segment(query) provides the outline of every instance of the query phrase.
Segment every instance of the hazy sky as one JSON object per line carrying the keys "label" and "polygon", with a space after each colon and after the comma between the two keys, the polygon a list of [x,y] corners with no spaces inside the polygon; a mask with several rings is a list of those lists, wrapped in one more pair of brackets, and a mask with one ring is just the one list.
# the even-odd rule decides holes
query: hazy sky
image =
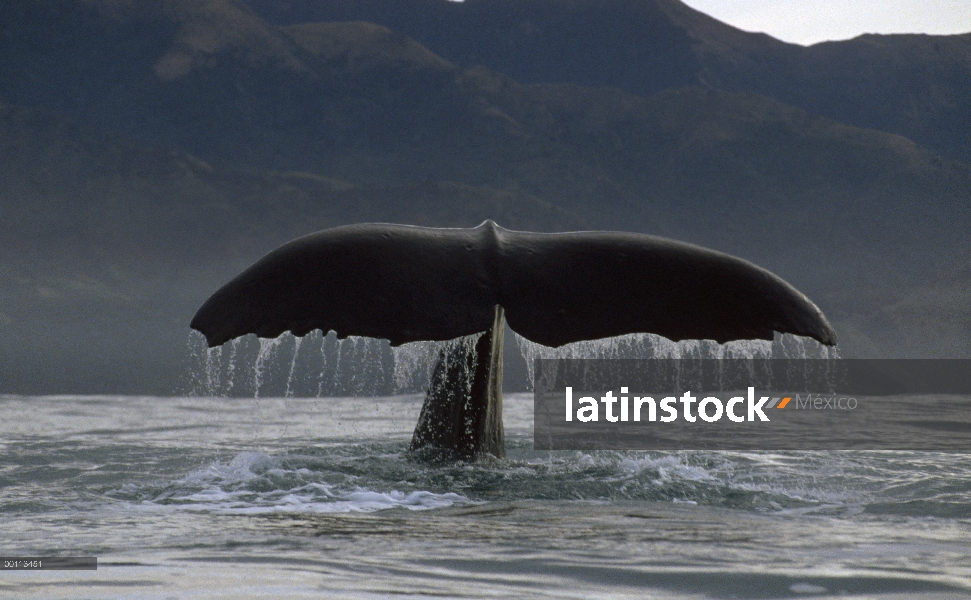
{"label": "hazy sky", "polygon": [[971,32],[971,0],[681,0],[690,6],[738,28],[749,31],[761,31],[788,42],[808,44],[826,40],[848,39],[864,33],[916,33],[949,34]]}

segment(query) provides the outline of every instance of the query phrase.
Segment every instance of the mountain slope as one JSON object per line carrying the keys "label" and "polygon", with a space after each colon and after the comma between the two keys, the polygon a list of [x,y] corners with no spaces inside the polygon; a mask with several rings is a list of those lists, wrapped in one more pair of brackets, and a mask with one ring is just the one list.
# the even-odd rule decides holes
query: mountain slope
{"label": "mountain slope", "polygon": [[[632,218],[656,218],[651,199],[705,195],[710,204],[720,197],[776,197],[872,193],[882,184],[896,194],[930,189],[923,176],[913,185],[896,181],[916,172],[898,150],[908,145],[901,139],[844,128],[758,96],[697,90],[675,91],[647,99],[612,90],[548,85],[524,86],[506,76],[481,68],[462,70],[401,35],[367,23],[313,24],[274,29],[237,2],[170,0],[146,7],[137,2],[54,3],[35,0],[40,9],[21,15],[15,37],[23,41],[19,46],[5,37],[0,97],[14,97],[31,106],[47,106],[90,128],[117,132],[153,145],[173,146],[215,165],[316,173],[370,186],[443,180],[502,189],[521,189],[570,210],[595,203],[607,223],[628,224]],[[962,181],[961,168],[938,161],[941,177]],[[865,146],[886,149],[880,157],[858,152],[861,138]],[[28,44],[42,39],[59,39],[59,45]],[[576,0],[561,4],[582,9],[589,3]],[[530,0],[523,7],[546,7],[545,1]],[[609,7],[627,6],[630,0],[614,0]],[[100,36],[75,33],[98,29]]]}
{"label": "mountain slope", "polygon": [[901,35],[868,35],[847,41],[818,44],[808,48],[775,40],[767,35],[740,31],[690,8],[677,0],[466,0],[460,3],[443,0],[249,0],[249,4],[270,22],[284,24],[312,21],[372,21],[408,35],[459,66],[484,65],[524,83],[568,82],[586,86],[613,86],[643,96],[668,88],[702,84],[728,90],[756,92],[848,124],[902,134],[947,156],[971,163],[971,34],[951,36]]}

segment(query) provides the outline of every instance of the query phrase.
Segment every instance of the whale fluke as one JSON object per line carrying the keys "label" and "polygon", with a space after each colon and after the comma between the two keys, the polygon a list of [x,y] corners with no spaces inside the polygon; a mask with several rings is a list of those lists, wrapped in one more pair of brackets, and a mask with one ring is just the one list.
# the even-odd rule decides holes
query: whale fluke
{"label": "whale fluke", "polygon": [[773,339],[775,332],[811,337],[824,344],[835,345],[837,335],[818,308],[808,298],[779,277],[740,258],[685,243],[642,234],[610,232],[585,232],[550,234],[508,231],[489,221],[473,229],[442,229],[382,224],[347,225],[305,236],[274,250],[217,291],[197,312],[190,325],[203,334],[211,347],[249,333],[273,339],[287,330],[300,337],[315,329],[344,336],[387,338],[393,346],[420,340],[446,340],[481,333],[474,347],[456,346],[440,355],[412,442],[411,450],[438,449],[457,459],[504,454],[502,418],[502,331],[506,320],[513,331],[534,342],[550,346],[633,333],[654,333],[673,340],[710,339],[721,343],[742,339]]}
{"label": "whale fluke", "polygon": [[654,333],[675,341],[686,339],[711,339],[720,343],[741,339],[773,339],[773,331],[811,337],[826,345],[836,344],[836,334],[819,309],[807,297],[775,275],[744,260],[698,246],[638,233],[588,232],[546,234],[508,231],[488,220],[474,229],[444,229],[382,224],[353,225],[329,229],[294,240],[274,250],[217,291],[199,310],[190,324],[214,346],[250,333],[273,339],[287,330],[300,337],[315,329],[334,331],[341,338],[352,335],[385,338],[395,345],[421,340],[446,340],[489,330],[496,305],[503,307],[508,324],[519,335],[543,345],[552,346],[631,333]]}

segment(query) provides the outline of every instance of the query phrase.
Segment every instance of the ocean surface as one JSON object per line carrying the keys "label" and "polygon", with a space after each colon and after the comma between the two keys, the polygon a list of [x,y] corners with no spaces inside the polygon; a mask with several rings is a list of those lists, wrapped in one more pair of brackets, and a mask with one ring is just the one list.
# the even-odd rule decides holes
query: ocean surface
{"label": "ocean surface", "polygon": [[513,394],[504,398],[508,457],[468,463],[427,464],[411,460],[405,451],[420,408],[422,396],[275,398],[76,396],[34,397],[0,395],[0,554],[11,556],[98,556],[98,571],[0,571],[0,598],[677,598],[971,598],[971,455],[904,452],[551,452],[532,449],[532,394]]}

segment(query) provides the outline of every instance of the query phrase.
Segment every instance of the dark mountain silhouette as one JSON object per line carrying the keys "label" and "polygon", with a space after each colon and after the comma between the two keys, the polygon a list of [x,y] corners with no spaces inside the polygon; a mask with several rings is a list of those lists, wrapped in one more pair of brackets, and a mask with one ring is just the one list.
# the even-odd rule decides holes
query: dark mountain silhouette
{"label": "dark mountain silhouette", "polygon": [[910,35],[866,35],[847,41],[821,43],[808,47],[785,43],[764,34],[743,32],[673,0],[395,0],[247,0],[268,21],[282,25],[311,21],[371,21],[409,36],[459,66],[485,65],[523,83],[568,82],[586,86],[612,86],[641,96],[685,85],[705,85],[726,90],[755,92],[849,124],[899,133],[947,156],[971,163],[971,34],[948,36]]}
{"label": "dark mountain silhouette", "polygon": [[485,67],[464,69],[392,29],[362,21],[270,26],[242,3],[220,0],[61,2],[38,0],[0,5],[0,259],[4,267],[0,308],[0,389],[7,391],[173,391],[190,315],[213,289],[262,254],[296,235],[346,222],[385,221],[444,226],[473,226],[491,217],[507,228],[536,230],[621,229],[673,236],[743,256],[774,270],[810,295],[831,317],[849,354],[889,356],[966,356],[971,352],[967,229],[971,207],[971,173],[966,165],[945,159],[899,135],[846,125],[758,94],[695,86],[669,88],[649,96],[567,83],[525,85]]}
{"label": "dark mountain silhouette", "polygon": [[[890,136],[858,132],[755,95],[679,88],[648,99],[616,91],[564,85],[525,85],[486,69],[461,70],[397,33],[366,23],[320,24],[274,29],[238,2],[173,0],[155,5],[134,2],[66,3],[37,1],[19,13],[8,5],[0,74],[0,97],[12,104],[47,107],[85,126],[192,153],[213,165],[317,173],[368,186],[444,180],[526,191],[564,208],[596,206],[602,220],[618,225],[636,218],[656,218],[652,208],[665,186],[710,186],[703,193],[757,198],[776,187],[781,198],[809,193],[815,185],[874,193],[873,185],[887,185],[896,173],[856,147],[881,148],[891,156],[910,146]],[[843,154],[830,151],[831,146],[849,143]],[[36,40],[57,40],[57,44],[36,44]]]}

